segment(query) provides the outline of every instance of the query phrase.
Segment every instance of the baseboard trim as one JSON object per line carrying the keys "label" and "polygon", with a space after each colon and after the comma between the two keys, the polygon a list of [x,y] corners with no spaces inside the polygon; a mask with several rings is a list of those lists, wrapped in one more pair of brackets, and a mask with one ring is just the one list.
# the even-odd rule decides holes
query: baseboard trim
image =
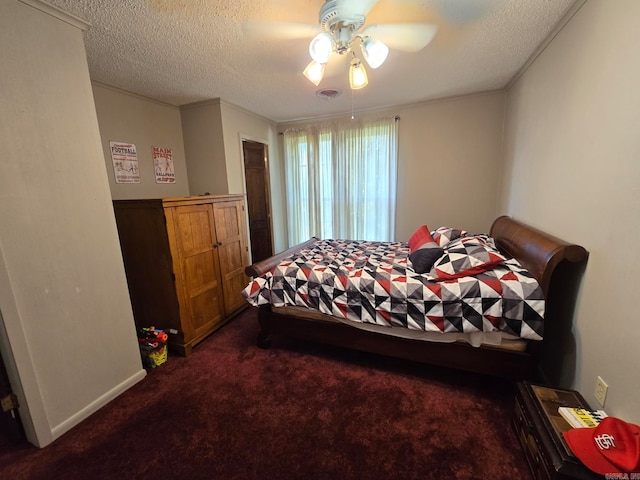
{"label": "baseboard trim", "polygon": [[[52,441],[56,439],[77,425],[104,406],[137,383],[144,379],[147,373],[143,368],[141,370],[104,394],[70,417],[66,420],[51,429],[52,437]],[[43,448],[45,445],[41,445]]]}

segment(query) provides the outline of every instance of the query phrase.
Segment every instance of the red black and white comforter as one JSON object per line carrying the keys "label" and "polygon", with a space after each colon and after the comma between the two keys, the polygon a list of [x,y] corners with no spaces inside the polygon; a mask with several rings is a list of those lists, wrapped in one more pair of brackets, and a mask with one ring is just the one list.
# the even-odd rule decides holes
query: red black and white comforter
{"label": "red black and white comforter", "polygon": [[[539,283],[514,259],[506,259],[475,275],[441,279],[436,273],[418,274],[411,268],[408,243],[338,240],[322,240],[286,259],[271,271],[252,280],[242,293],[253,306],[270,304],[276,307],[287,306],[307,307],[327,314],[357,322],[432,332],[447,333],[451,332],[466,333],[500,331],[525,339],[541,340],[543,332],[544,298]],[[443,259],[454,258],[460,247],[475,243],[472,237],[445,245]],[[485,236],[477,236],[485,244],[491,244],[492,240]]]}

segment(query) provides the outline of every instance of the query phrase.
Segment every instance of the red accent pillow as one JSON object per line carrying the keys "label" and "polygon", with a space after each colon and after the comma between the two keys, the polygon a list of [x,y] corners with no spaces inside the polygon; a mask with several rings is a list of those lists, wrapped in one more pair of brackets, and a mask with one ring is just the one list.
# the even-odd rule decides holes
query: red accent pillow
{"label": "red accent pillow", "polygon": [[410,253],[409,258],[411,266],[416,273],[427,273],[432,267],[435,261],[444,253],[443,249],[439,247],[432,237],[427,225],[423,225],[416,230],[409,240],[409,245]]}
{"label": "red accent pillow", "polygon": [[411,236],[408,241],[410,253],[412,253],[426,243],[431,242],[435,242],[427,226],[422,224]]}

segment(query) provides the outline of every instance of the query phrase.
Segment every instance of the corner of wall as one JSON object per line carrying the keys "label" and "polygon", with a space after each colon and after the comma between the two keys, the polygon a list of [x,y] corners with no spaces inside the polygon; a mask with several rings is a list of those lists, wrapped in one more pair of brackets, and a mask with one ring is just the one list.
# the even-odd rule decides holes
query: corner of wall
{"label": "corner of wall", "polygon": [[186,162],[191,196],[207,193],[214,194],[229,194],[228,182],[220,98],[181,106],[180,111]]}

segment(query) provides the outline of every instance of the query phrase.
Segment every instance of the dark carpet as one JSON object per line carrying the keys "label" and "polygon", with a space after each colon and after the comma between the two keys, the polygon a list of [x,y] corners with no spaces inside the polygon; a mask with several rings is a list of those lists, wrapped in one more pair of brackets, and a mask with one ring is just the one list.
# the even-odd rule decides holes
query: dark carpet
{"label": "dark carpet", "polygon": [[25,443],[15,444],[0,443],[0,478],[5,479],[367,479],[530,479],[527,464],[509,420],[513,409],[514,384],[478,375],[454,372],[366,354],[275,338],[271,351],[255,347],[257,328],[256,311],[251,307],[199,345],[187,359],[171,355],[166,364],[151,370],[145,379],[47,447],[40,450]]}

